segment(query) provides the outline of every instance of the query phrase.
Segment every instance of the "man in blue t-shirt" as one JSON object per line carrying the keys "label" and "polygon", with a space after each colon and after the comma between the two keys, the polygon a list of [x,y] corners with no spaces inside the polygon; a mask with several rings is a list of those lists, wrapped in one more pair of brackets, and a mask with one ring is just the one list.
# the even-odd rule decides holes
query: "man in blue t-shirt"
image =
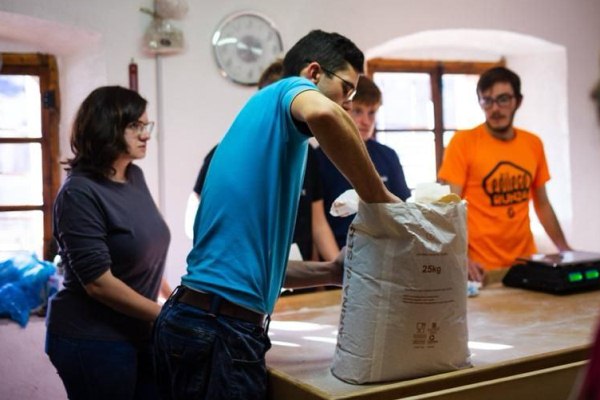
{"label": "man in blue t-shirt", "polygon": [[[317,260],[332,261],[336,259],[340,250],[337,245],[332,231],[326,218],[323,206],[322,186],[315,151],[312,146],[308,146],[308,150],[303,184],[299,201],[293,238],[293,242],[299,249],[303,260]],[[283,59],[279,59],[269,65],[261,75],[258,82],[258,89],[261,89],[275,82],[283,77]],[[206,156],[197,178],[193,189],[198,199],[200,199],[206,175],[216,148],[215,145]],[[290,252],[290,257],[296,256]],[[198,209],[196,203],[194,209]]]}
{"label": "man in blue t-shirt", "polygon": [[[383,182],[390,192],[405,201],[411,194],[405,180],[404,173],[398,155],[393,149],[378,142],[373,138],[376,114],[382,103],[382,93],[372,80],[365,76],[361,76],[358,83],[357,92],[353,100],[352,107],[350,113],[359,131],[371,159]],[[339,195],[352,188],[351,184],[334,165],[323,150],[319,148],[317,154],[323,187],[324,208],[326,212],[327,219],[334,233],[337,244],[341,249],[346,243],[347,233],[354,216],[342,217],[333,217],[329,212],[332,204]]]}
{"label": "man in blue t-shirt", "polygon": [[314,135],[325,152],[348,178],[364,201],[370,203],[397,202],[398,198],[389,192],[383,184],[348,113],[359,75],[363,71],[364,55],[350,40],[338,34],[316,30],[311,32],[292,47],[284,58],[284,79],[270,85],[253,95],[239,113],[214,153],[206,178],[194,226],[193,247],[187,258],[187,274],[182,277],[182,284],[164,306],[155,324],[154,338],[158,381],[163,398],[265,399],[267,377],[264,356],[271,345],[265,329],[265,318],[272,312],[283,285],[292,288],[320,285],[341,284],[342,273],[341,260],[325,263],[287,263],[303,176],[309,136]]}

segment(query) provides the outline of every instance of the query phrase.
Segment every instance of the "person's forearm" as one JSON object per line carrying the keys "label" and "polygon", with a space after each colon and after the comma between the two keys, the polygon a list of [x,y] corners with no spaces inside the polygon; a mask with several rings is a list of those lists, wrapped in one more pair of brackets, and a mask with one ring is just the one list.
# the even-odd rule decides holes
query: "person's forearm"
{"label": "person's forearm", "polygon": [[363,142],[352,120],[342,108],[338,106],[339,110],[334,108],[332,114],[326,113],[306,121],[322,149],[332,162],[348,180],[355,189],[362,200],[368,203],[377,203],[390,202],[390,194],[385,187],[370,158]]}
{"label": "person's forearm", "polygon": [[324,209],[323,200],[312,201],[311,209],[312,213],[311,217],[312,223],[312,230],[313,242],[315,243],[318,252],[322,259],[328,261],[334,261],[338,255],[340,251],[332,231],[326,218]]}
{"label": "person's forearm", "polygon": [[336,257],[339,252],[339,248],[336,241],[331,229],[317,228],[313,230],[313,240],[317,248],[317,250],[321,258],[326,261],[333,261]]}
{"label": "person's forearm", "polygon": [[536,207],[536,213],[544,229],[559,251],[566,251],[571,249],[567,242],[558,220],[551,206],[545,206],[540,207]]}
{"label": "person's forearm", "polygon": [[559,222],[548,198],[545,186],[543,185],[533,190],[533,201],[535,210],[539,220],[546,232],[560,252],[563,251],[570,250],[570,247],[567,243]]}
{"label": "person's forearm", "polygon": [[167,280],[163,277],[161,281],[161,284],[159,292],[159,296],[160,296],[166,299],[169,298],[172,292],[172,289],[169,284]]}
{"label": "person's forearm", "polygon": [[335,262],[317,262],[295,261],[289,261],[288,264],[284,284],[284,288],[294,289],[312,287],[331,285],[341,285],[343,270],[341,265]]}
{"label": "person's forearm", "polygon": [[387,190],[368,155],[366,148],[354,123],[346,111],[341,107],[316,90],[306,90],[295,97],[291,107],[292,114],[297,120],[305,122],[325,153],[338,169],[350,182],[362,200],[368,203],[379,203],[400,202],[398,198]]}
{"label": "person's forearm", "polygon": [[138,319],[150,322],[154,321],[160,312],[161,306],[157,303],[143,296],[131,288],[118,278],[114,277],[109,270],[94,281],[86,285],[85,288],[88,295],[98,301],[119,312]]}

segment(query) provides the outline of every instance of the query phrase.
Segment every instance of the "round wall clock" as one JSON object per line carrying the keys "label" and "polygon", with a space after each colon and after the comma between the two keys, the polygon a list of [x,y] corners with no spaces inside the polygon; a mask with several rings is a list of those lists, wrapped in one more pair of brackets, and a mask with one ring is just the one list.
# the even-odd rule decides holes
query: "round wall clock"
{"label": "round wall clock", "polygon": [[223,76],[237,83],[245,85],[255,85],[265,68],[277,58],[282,56],[283,47],[281,37],[277,29],[271,21],[260,13],[249,11],[243,11],[228,16],[218,26],[213,36],[212,43],[216,62]]}

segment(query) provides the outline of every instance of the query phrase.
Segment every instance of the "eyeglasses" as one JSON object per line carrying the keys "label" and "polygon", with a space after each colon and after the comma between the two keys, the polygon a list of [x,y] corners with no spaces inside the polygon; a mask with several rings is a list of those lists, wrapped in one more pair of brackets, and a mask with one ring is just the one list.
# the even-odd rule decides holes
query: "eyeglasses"
{"label": "eyeglasses", "polygon": [[504,93],[500,95],[495,98],[487,97],[482,97],[479,99],[479,103],[482,108],[486,110],[491,108],[495,102],[500,108],[506,108],[510,106],[512,101],[515,97],[514,95]]}
{"label": "eyeglasses", "polygon": [[321,69],[326,73],[334,76],[338,78],[342,82],[343,92],[344,95],[346,99],[346,101],[352,101],[356,93],[356,87],[350,82],[341,77],[332,71],[321,66]]}
{"label": "eyeglasses", "polygon": [[151,134],[154,126],[154,122],[148,122],[146,123],[142,121],[134,121],[127,125],[127,128],[130,129],[139,135],[143,135],[141,134],[146,133],[149,135]]}

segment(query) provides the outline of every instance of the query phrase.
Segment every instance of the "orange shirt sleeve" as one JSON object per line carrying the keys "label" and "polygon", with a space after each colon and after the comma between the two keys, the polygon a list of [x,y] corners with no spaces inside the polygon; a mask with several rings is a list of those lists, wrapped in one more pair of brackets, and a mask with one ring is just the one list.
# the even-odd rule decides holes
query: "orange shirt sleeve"
{"label": "orange shirt sleeve", "polygon": [[469,148],[468,137],[469,131],[457,131],[446,148],[444,154],[443,162],[438,173],[438,179],[463,187],[465,187],[468,174],[469,164]]}

